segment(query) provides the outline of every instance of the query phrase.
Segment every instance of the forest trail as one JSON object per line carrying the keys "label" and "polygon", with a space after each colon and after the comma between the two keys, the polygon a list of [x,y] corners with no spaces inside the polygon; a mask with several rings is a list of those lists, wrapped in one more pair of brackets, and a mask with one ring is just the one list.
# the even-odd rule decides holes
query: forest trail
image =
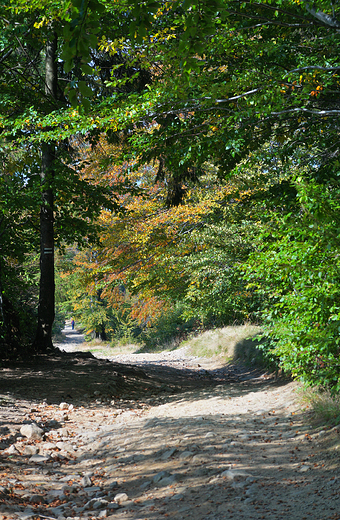
{"label": "forest trail", "polygon": [[[81,347],[81,335],[66,329],[66,341],[58,346],[69,352],[41,366],[2,368],[2,375],[7,385],[0,388],[1,407],[0,498],[0,518],[13,519],[21,518],[78,519],[109,518],[113,520],[157,520],[161,519],[232,520],[253,519],[340,520],[340,503],[339,428],[324,429],[310,425],[308,411],[302,410],[298,398],[298,385],[293,382],[275,379],[259,371],[250,371],[242,367],[224,367],[209,360],[187,356],[185,350],[152,354],[121,354],[118,358],[101,353],[102,359],[93,358],[91,354],[72,351]],[[23,424],[34,423],[42,429],[39,439],[27,438],[20,430]]]}

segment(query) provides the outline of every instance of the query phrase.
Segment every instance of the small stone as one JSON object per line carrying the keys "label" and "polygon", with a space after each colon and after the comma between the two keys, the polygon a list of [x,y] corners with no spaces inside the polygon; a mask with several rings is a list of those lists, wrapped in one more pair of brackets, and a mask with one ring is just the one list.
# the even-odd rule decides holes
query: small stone
{"label": "small stone", "polygon": [[162,471],[158,473],[153,477],[153,483],[157,483],[161,480],[170,476],[170,473],[167,471]]}
{"label": "small stone", "polygon": [[170,485],[172,485],[180,480],[180,476],[176,474],[173,474],[158,481],[157,485],[162,487],[166,487]]}
{"label": "small stone", "polygon": [[109,504],[109,501],[104,499],[98,498],[92,505],[93,509],[99,509],[105,507]]}
{"label": "small stone", "polygon": [[125,493],[118,493],[114,498],[114,502],[120,504],[128,500],[128,495]]}
{"label": "small stone", "polygon": [[47,456],[45,456],[37,454],[30,457],[29,461],[31,462],[38,463],[42,463],[47,461],[51,459]]}
{"label": "small stone", "polygon": [[310,470],[310,466],[305,465],[303,466],[298,470],[301,472],[306,472]]}
{"label": "small stone", "polygon": [[92,486],[90,487],[84,487],[83,489],[85,493],[91,496],[99,491],[101,491],[101,488],[97,486]]}
{"label": "small stone", "polygon": [[60,424],[57,420],[53,419],[51,419],[47,424],[49,428],[57,428],[61,425]]}
{"label": "small stone", "polygon": [[51,442],[46,442],[48,443],[44,443],[41,447],[42,450],[49,450],[54,449],[56,448],[56,444],[55,444]]}
{"label": "small stone", "polygon": [[215,484],[220,482],[220,478],[218,477],[214,477],[209,480],[209,484]]}
{"label": "small stone", "polygon": [[162,460],[166,460],[172,457],[173,454],[177,451],[176,448],[172,448],[172,449],[166,451],[161,455],[160,459]]}
{"label": "small stone", "polygon": [[251,476],[250,474],[244,471],[240,470],[227,470],[223,472],[222,471],[221,476],[226,478],[230,480],[233,480],[238,477],[247,477]]}
{"label": "small stone", "polygon": [[38,446],[28,445],[26,445],[22,453],[24,455],[30,456],[35,455],[39,452],[39,450]]}
{"label": "small stone", "polygon": [[47,495],[48,504],[49,503],[55,500],[56,496],[58,498],[60,498],[61,495],[63,495],[63,491],[60,489],[50,489]]}
{"label": "small stone", "polygon": [[119,504],[114,502],[110,502],[109,504],[108,502],[107,508],[110,509],[119,509]]}
{"label": "small stone", "polygon": [[69,404],[65,402],[61,402],[59,405],[59,409],[62,410],[68,410],[69,408]]}
{"label": "small stone", "polygon": [[186,460],[192,457],[193,457],[194,453],[190,451],[186,451],[182,452],[179,456],[179,459],[184,460]]}
{"label": "small stone", "polygon": [[43,496],[38,494],[34,494],[30,497],[29,501],[30,503],[35,504],[39,504],[43,502]]}
{"label": "small stone", "polygon": [[21,520],[25,520],[32,519],[36,516],[35,511],[29,508],[27,508],[22,512],[16,512],[17,517]]}
{"label": "small stone", "polygon": [[8,447],[10,448],[7,448],[6,453],[11,455],[16,454],[18,454],[19,453],[15,446],[15,445],[12,444],[12,445]]}
{"label": "small stone", "polygon": [[59,506],[49,509],[49,513],[53,513],[58,519],[60,517],[64,518],[63,514],[64,508],[64,506]]}
{"label": "small stone", "polygon": [[171,497],[170,498],[175,501],[184,499],[185,497],[185,495],[181,493],[177,493],[179,494],[176,494]]}
{"label": "small stone", "polygon": [[70,452],[68,453],[72,453],[74,452],[74,448],[73,447],[70,443],[64,442],[61,441],[56,443],[57,448],[58,448],[63,451]]}
{"label": "small stone", "polygon": [[195,463],[203,463],[208,462],[210,461],[210,457],[206,454],[200,453],[201,454],[194,455],[192,459],[192,462]]}
{"label": "small stone", "polygon": [[88,476],[84,476],[84,478],[83,476],[80,482],[80,485],[83,487],[87,487],[91,486],[92,483],[90,478]]}
{"label": "small stone", "polygon": [[34,423],[30,424],[23,425],[20,429],[20,433],[25,437],[36,440],[41,440],[43,436],[44,433],[45,432]]}
{"label": "small stone", "polygon": [[144,490],[145,489],[149,487],[152,483],[152,481],[147,481],[143,483],[140,487],[140,489]]}

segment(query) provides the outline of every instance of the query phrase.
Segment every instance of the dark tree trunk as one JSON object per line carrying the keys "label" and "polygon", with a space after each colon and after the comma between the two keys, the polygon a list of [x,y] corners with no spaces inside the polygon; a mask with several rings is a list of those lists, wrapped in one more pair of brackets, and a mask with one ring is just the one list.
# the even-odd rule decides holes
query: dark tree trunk
{"label": "dark tree trunk", "polygon": [[[54,226],[53,203],[54,201],[53,190],[55,147],[54,143],[44,143],[42,146],[41,180],[42,194],[42,203],[40,213],[40,281],[38,313],[38,322],[36,336],[34,343],[34,349],[36,352],[43,353],[53,348],[52,339],[52,329],[55,313],[55,288],[54,265]],[[46,95],[54,100],[56,99],[57,85],[57,66],[56,62],[57,40],[56,36],[53,34],[47,43],[46,48],[45,81],[45,89]]]}
{"label": "dark tree trunk", "polygon": [[107,335],[105,329],[105,325],[102,325],[101,328],[100,337],[102,341],[106,341],[107,339]]}
{"label": "dark tree trunk", "polygon": [[8,333],[8,327],[5,310],[4,307],[4,302],[2,284],[1,258],[0,260],[0,343],[2,340],[5,344],[7,339]]}
{"label": "dark tree trunk", "polygon": [[[7,334],[8,334],[8,327],[5,313],[4,304],[3,292],[2,285],[2,274],[1,255],[0,258],[0,342],[3,341],[5,342]],[[0,221],[0,228],[4,220],[4,219],[3,215]],[[0,233],[0,238],[1,240],[1,235],[5,232],[1,232],[3,233]],[[0,250],[1,252],[1,247]]]}

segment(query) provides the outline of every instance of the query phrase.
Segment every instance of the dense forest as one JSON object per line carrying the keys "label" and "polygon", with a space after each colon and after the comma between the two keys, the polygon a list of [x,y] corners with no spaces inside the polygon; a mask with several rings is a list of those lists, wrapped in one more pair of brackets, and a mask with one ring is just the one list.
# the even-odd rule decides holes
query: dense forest
{"label": "dense forest", "polygon": [[339,7],[328,0],[269,0],[265,1],[193,0],[48,0],[0,0],[0,161],[0,355],[2,359],[53,352],[52,336],[65,319],[73,316],[88,332],[106,341],[147,334],[152,328],[161,341],[168,327],[179,335],[198,328],[248,322],[259,323],[264,332],[262,346],[268,356],[291,374],[311,384],[321,384],[337,392],[340,387],[340,147],[339,143],[340,87],[339,43],[340,17]]}

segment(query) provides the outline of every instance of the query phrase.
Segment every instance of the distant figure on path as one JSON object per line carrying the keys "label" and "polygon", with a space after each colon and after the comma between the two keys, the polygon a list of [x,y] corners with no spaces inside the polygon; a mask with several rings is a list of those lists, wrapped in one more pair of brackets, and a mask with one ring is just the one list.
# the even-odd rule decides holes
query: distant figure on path
{"label": "distant figure on path", "polygon": [[75,323],[74,319],[72,319],[71,324],[72,330],[74,330]]}

